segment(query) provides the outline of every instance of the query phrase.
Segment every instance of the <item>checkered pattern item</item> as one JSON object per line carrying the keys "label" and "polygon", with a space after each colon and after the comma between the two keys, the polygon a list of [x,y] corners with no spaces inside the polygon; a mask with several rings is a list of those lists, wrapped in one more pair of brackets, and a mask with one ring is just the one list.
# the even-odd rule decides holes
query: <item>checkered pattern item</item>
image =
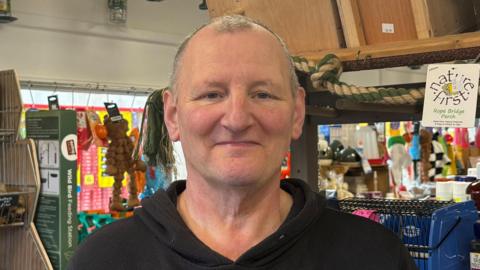
{"label": "checkered pattern item", "polygon": [[443,169],[445,165],[449,165],[451,161],[450,160],[444,151],[444,150],[441,144],[437,141],[433,140],[431,146],[431,153],[429,159],[430,165],[431,163],[431,168],[429,169],[428,174],[430,181],[432,181],[437,177],[443,177],[442,174]]}

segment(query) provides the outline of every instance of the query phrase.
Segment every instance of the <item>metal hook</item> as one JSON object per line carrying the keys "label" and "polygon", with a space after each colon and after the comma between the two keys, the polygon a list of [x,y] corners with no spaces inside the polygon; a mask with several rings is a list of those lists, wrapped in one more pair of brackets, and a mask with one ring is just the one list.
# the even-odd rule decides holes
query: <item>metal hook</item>
{"label": "metal hook", "polygon": [[29,79],[28,84],[28,88],[31,98],[32,104],[32,108],[35,108],[35,102],[33,97],[32,88],[31,90],[32,86],[32,83]]}
{"label": "metal hook", "polygon": [[88,110],[89,108],[89,104],[92,91],[90,87],[89,86],[91,85],[88,85],[89,90],[90,89],[88,93],[86,105],[86,109]]}
{"label": "metal hook", "polygon": [[74,89],[72,86],[72,100],[71,98],[72,102],[72,105],[71,106],[72,110],[75,110],[74,103]]}
{"label": "metal hook", "polygon": [[54,88],[53,95],[55,95],[57,91],[58,86],[56,80],[54,83]]}
{"label": "metal hook", "polygon": [[130,108],[131,112],[133,110],[133,106],[135,101],[137,92],[135,87],[131,87],[131,90],[133,90],[133,97],[132,102]]}

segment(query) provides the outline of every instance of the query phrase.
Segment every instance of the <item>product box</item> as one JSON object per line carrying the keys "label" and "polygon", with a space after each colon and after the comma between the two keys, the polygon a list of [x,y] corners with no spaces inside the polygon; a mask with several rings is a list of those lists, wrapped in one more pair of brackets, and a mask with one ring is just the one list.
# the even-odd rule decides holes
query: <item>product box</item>
{"label": "product box", "polygon": [[37,148],[40,171],[41,187],[38,205],[34,222],[54,269],[66,269],[69,260],[73,254],[77,243],[77,212],[76,175],[77,167],[77,143],[76,112],[67,110],[59,110],[55,111],[34,111],[26,113],[26,129],[27,137],[35,140]]}

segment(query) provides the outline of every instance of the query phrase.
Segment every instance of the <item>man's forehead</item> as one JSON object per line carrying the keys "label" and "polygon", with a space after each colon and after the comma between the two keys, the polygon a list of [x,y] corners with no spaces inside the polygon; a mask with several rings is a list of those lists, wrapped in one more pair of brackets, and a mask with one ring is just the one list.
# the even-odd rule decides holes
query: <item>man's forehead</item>
{"label": "man's forehead", "polygon": [[[218,67],[225,64],[230,66],[232,60],[237,62],[237,66],[242,65],[243,67],[252,66],[252,70],[245,69],[240,73],[245,75],[251,72],[267,77],[273,74],[281,74],[282,79],[288,80],[289,76],[289,58],[281,43],[275,35],[260,26],[254,25],[248,25],[244,27],[234,29],[217,27],[213,24],[203,28],[193,35],[186,45],[180,58],[179,58],[176,81],[177,91],[184,87],[187,82],[192,83],[199,78],[205,79],[214,75],[218,77],[228,73],[230,69],[226,70]],[[260,73],[255,67],[264,67]],[[207,75],[213,73],[213,75]]]}
{"label": "man's forehead", "polygon": [[230,30],[219,30],[217,25],[214,23],[205,27],[196,33],[191,39],[188,45],[184,51],[188,51],[189,47],[200,46],[204,45],[206,46],[215,44],[215,41],[218,40],[227,35],[234,38],[239,36],[255,38],[262,40],[262,43],[270,43],[269,45],[275,46],[274,44],[280,48],[281,46],[274,36],[269,32],[261,27],[256,25],[250,25],[243,28],[239,28]]}

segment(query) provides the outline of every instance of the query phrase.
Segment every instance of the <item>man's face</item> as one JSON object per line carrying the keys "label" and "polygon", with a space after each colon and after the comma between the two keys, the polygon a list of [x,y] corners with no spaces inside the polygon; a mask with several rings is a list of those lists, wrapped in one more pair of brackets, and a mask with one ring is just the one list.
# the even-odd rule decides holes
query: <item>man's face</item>
{"label": "man's face", "polygon": [[199,32],[191,41],[184,53],[177,80],[176,99],[169,92],[164,95],[165,109],[165,118],[171,139],[181,141],[187,165],[188,180],[200,178],[217,185],[240,186],[259,185],[279,179],[281,162],[292,138],[296,139],[300,136],[304,117],[304,91],[300,88],[295,98],[292,94],[287,63],[281,47],[271,34],[263,30],[247,30],[230,33],[219,33],[208,27]]}

